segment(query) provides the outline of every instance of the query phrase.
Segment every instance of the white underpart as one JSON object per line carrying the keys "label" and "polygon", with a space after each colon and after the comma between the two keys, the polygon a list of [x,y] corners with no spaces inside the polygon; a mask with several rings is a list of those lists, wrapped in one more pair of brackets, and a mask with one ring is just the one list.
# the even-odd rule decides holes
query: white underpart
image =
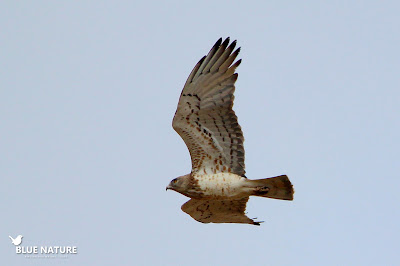
{"label": "white underpart", "polygon": [[195,177],[198,181],[198,183],[202,191],[204,191],[205,196],[211,196],[227,198],[241,198],[247,196],[248,192],[245,188],[246,188],[245,184],[247,179],[238,175],[230,173],[216,173],[218,174],[213,174],[197,176]]}

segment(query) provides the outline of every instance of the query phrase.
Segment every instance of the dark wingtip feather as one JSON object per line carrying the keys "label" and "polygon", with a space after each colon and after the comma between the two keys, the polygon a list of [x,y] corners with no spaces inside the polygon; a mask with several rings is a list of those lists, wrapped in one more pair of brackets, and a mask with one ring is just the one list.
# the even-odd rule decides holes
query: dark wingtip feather
{"label": "dark wingtip feather", "polygon": [[224,47],[227,47],[230,41],[230,37],[227,37],[222,44]]}
{"label": "dark wingtip feather", "polygon": [[215,47],[219,47],[221,45],[222,41],[222,37],[220,38],[219,38],[212,48],[211,50],[215,48]]}
{"label": "dark wingtip feather", "polygon": [[206,56],[204,56],[199,60],[198,64],[200,64],[205,60]]}
{"label": "dark wingtip feather", "polygon": [[235,39],[230,45],[228,49],[230,49],[232,52],[235,47],[237,43],[237,42]]}
{"label": "dark wingtip feather", "polygon": [[192,82],[193,78],[197,72],[200,66],[204,60],[205,60],[206,56],[203,56],[198,62],[190,74],[185,84],[185,85]]}
{"label": "dark wingtip feather", "polygon": [[233,83],[234,82],[236,82],[238,78],[238,73],[234,73],[232,76]]}
{"label": "dark wingtip feather", "polygon": [[234,54],[238,55],[240,53],[241,49],[241,47],[239,47],[235,50]]}

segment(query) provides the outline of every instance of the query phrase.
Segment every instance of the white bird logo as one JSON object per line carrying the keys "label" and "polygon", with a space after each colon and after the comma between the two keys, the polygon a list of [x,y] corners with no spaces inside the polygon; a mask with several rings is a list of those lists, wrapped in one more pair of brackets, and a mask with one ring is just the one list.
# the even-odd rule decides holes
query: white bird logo
{"label": "white bird logo", "polygon": [[11,240],[13,245],[14,244],[16,246],[20,245],[22,242],[23,235],[22,237],[22,235],[18,235],[14,240],[10,235],[9,237]]}

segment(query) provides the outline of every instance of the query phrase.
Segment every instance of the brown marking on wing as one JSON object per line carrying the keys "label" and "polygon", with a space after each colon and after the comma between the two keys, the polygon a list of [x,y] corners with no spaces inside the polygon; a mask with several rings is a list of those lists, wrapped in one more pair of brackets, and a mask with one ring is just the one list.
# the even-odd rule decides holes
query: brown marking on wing
{"label": "brown marking on wing", "polygon": [[249,198],[248,198],[244,198],[236,200],[202,200],[192,199],[185,203],[181,208],[184,212],[188,214],[194,219],[200,222],[205,223],[243,223],[257,225],[261,223],[249,218],[245,215],[246,204]]}
{"label": "brown marking on wing", "polygon": [[[189,149],[192,161],[192,173],[200,172],[205,173],[231,172],[243,176],[245,175],[244,152],[243,143],[244,139],[242,131],[234,111],[232,109],[234,98],[235,83],[238,75],[234,72],[242,60],[238,60],[233,64],[241,48],[234,51],[236,41],[229,45],[229,37],[222,43],[221,39],[215,44],[206,57],[203,57],[196,65],[189,76],[182,91],[176,112],[173,121],[173,127],[182,138]],[[218,162],[223,167],[216,167]]]}

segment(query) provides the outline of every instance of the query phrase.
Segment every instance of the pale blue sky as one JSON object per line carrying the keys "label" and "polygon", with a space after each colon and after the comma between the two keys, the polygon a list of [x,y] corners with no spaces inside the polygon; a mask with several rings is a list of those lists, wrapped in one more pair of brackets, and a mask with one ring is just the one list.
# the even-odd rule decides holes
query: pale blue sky
{"label": "pale blue sky", "polygon": [[[0,133],[0,193],[2,220],[0,231],[0,257],[3,265],[395,265],[400,263],[399,165],[400,65],[400,4],[396,1],[203,1],[197,2],[107,1],[3,1],[0,7]],[[296,188],[295,201],[289,202],[253,197],[248,204],[248,215],[266,221],[260,226],[198,223],[179,209],[188,198],[170,191],[165,192],[165,187],[171,179],[190,172],[190,157],[184,143],[170,126],[182,87],[195,63],[206,54],[219,37],[237,39],[242,49],[234,108],[244,132],[247,176],[253,179],[287,174]],[[24,235],[23,246],[75,245],[79,254],[63,259],[30,259],[17,254],[8,236]]]}

